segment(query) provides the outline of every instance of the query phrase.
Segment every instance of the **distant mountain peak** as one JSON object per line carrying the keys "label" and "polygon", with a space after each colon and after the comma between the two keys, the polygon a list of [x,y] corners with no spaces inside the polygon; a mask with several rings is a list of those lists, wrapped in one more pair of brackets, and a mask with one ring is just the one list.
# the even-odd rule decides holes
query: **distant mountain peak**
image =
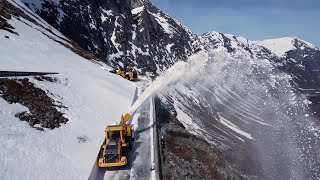
{"label": "distant mountain peak", "polygon": [[214,31],[205,33],[201,36],[201,40],[204,45],[207,49],[220,50],[227,50],[227,53],[238,54],[244,53],[252,57],[264,58],[268,58],[276,56],[279,58],[286,57],[287,53],[291,51],[298,51],[302,54],[308,54],[307,52],[311,50],[320,50],[316,46],[308,42],[303,40],[296,37],[285,37],[272,39],[253,41],[247,39],[247,38],[239,36],[240,37],[230,34],[226,34],[219,32]]}
{"label": "distant mountain peak", "polygon": [[270,39],[259,41],[253,41],[256,43],[261,46],[268,48],[270,51],[278,56],[284,56],[288,51],[300,49],[301,50],[305,50],[303,49],[308,48],[317,49],[316,46],[306,41],[300,39],[296,37],[283,37],[281,38]]}
{"label": "distant mountain peak", "polygon": [[270,51],[278,56],[284,56],[286,52],[296,49],[296,48],[294,45],[294,39],[296,38],[290,37],[284,37],[282,38],[270,39],[259,41],[252,41],[255,43],[261,46],[265,47],[270,50]]}
{"label": "distant mountain peak", "polygon": [[261,46],[265,47],[278,56],[283,56],[288,52],[292,50],[304,50],[305,48],[318,49],[316,46],[308,42],[303,40],[296,37],[284,37],[280,38],[270,39],[259,41],[253,41],[256,43]]}

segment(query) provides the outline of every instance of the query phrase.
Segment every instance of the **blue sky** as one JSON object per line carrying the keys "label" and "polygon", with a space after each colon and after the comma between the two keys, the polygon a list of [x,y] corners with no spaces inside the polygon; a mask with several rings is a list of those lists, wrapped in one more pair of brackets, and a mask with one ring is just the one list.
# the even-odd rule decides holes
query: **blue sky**
{"label": "blue sky", "polygon": [[209,31],[215,31],[232,34],[245,37],[252,40],[270,39],[273,38],[289,36],[294,36],[310,42],[320,47],[320,0],[151,0],[152,3],[165,12],[185,25],[197,34],[201,35],[202,34]]}

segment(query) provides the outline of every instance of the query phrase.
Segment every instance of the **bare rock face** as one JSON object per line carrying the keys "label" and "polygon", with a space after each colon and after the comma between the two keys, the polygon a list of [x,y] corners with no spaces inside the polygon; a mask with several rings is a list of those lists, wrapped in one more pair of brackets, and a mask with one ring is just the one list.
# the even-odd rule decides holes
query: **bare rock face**
{"label": "bare rock face", "polygon": [[160,151],[162,173],[163,179],[197,179],[220,180],[228,179],[239,180],[243,179],[243,177],[230,167],[226,163],[224,155],[215,148],[214,148],[202,137],[196,136],[187,131],[181,122],[174,117],[162,104],[159,98],[156,103],[156,111],[158,120],[160,124],[160,141],[161,153]]}
{"label": "bare rock face", "polygon": [[0,79],[0,91],[2,92],[1,97],[9,103],[17,103],[21,104],[29,109],[29,112],[23,111],[25,112],[17,113],[16,115],[20,120],[28,122],[30,126],[34,127],[36,125],[40,125],[42,128],[37,127],[36,130],[43,130],[43,128],[46,128],[52,129],[57,128],[61,126],[61,124],[66,124],[68,121],[68,119],[64,117],[62,113],[57,110],[54,100],[49,97],[46,92],[40,89],[35,87],[27,78],[23,79]]}
{"label": "bare rock face", "polygon": [[155,75],[169,67],[179,60],[185,60],[187,56],[193,54],[197,49],[201,47],[198,37],[182,25],[158,9],[149,2],[145,0],[105,0],[107,1],[97,0],[92,1],[86,0],[82,1],[66,0],[61,0],[58,4],[52,1],[46,1],[42,0],[35,4],[29,0],[22,0],[26,5],[66,36],[78,43],[82,48],[94,54],[103,61],[112,66],[118,66],[122,68],[129,66],[137,68],[142,73],[146,73],[151,75]]}
{"label": "bare rock face", "polygon": [[296,83],[298,88],[307,89],[320,89],[320,50],[317,48],[309,45],[305,42],[299,39],[295,38],[292,41],[294,48],[286,53],[286,55],[280,59],[279,65],[280,69],[289,74],[293,76],[293,81]]}
{"label": "bare rock face", "polygon": [[[4,0],[0,0],[0,29],[5,30],[11,33],[18,35],[19,34],[14,31],[14,27],[13,27],[6,21],[9,19],[11,19],[11,14],[12,10],[11,12],[12,5],[6,1]],[[5,38],[10,38],[8,37],[7,37]]]}

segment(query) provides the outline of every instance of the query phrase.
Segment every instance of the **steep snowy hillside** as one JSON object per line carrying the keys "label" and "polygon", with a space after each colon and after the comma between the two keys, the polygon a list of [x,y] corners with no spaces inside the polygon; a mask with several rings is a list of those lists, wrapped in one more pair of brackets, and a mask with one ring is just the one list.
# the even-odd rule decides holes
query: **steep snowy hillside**
{"label": "steep snowy hillside", "polygon": [[[136,87],[131,83],[118,76],[111,74],[103,69],[101,65],[93,63],[72,52],[72,46],[66,38],[47,24],[36,15],[28,11],[20,1],[0,1],[0,6],[5,8],[1,15],[6,15],[0,19],[7,24],[7,28],[1,27],[0,34],[0,57],[1,70],[38,71],[56,72],[60,74],[49,77],[39,77],[23,79],[0,79],[0,148],[0,179],[87,179],[95,162],[99,149],[104,137],[104,125],[117,123],[122,114],[128,110],[133,100]],[[23,102],[19,103],[11,103],[8,99],[8,93],[12,85],[24,88],[19,90],[33,93],[22,101],[29,101],[35,99],[40,102],[39,97],[41,93],[34,93],[34,89],[44,93],[43,97],[50,100],[57,111],[63,113],[63,117],[69,120],[51,129],[46,127],[42,120],[27,123],[18,119],[15,114],[25,111],[29,114],[38,113],[33,111],[35,105]],[[69,48],[64,47],[60,44],[67,44]],[[27,107],[20,104],[27,104],[31,107]],[[51,114],[44,114],[48,118]],[[32,89],[23,89],[27,87]]]}
{"label": "steep snowy hillside", "polygon": [[120,1],[116,0],[98,1],[48,0],[41,0],[37,1],[31,0],[22,0],[29,8],[38,14],[63,34],[77,42],[83,48],[93,53],[103,61],[112,66],[118,66],[123,67],[127,66],[136,67],[139,71],[150,75],[157,74],[169,67],[179,60],[185,60],[187,56],[192,54],[201,46],[197,36],[182,25],[158,9],[146,0],[126,0]]}

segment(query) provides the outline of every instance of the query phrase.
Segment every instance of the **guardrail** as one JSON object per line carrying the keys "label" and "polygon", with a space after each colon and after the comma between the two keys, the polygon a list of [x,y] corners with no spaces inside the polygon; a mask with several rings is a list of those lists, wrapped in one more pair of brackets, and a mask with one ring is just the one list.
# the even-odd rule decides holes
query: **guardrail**
{"label": "guardrail", "polygon": [[159,129],[156,116],[155,103],[155,97],[154,95],[151,99],[152,113],[153,134],[154,138],[153,137],[154,151],[154,162],[155,176],[156,180],[162,180],[161,164],[159,144],[160,143],[158,133],[159,135],[158,131]]}
{"label": "guardrail", "polygon": [[58,74],[60,73],[52,72],[31,72],[15,71],[0,71],[0,77],[10,77],[25,76],[30,76],[45,75],[49,75]]}

